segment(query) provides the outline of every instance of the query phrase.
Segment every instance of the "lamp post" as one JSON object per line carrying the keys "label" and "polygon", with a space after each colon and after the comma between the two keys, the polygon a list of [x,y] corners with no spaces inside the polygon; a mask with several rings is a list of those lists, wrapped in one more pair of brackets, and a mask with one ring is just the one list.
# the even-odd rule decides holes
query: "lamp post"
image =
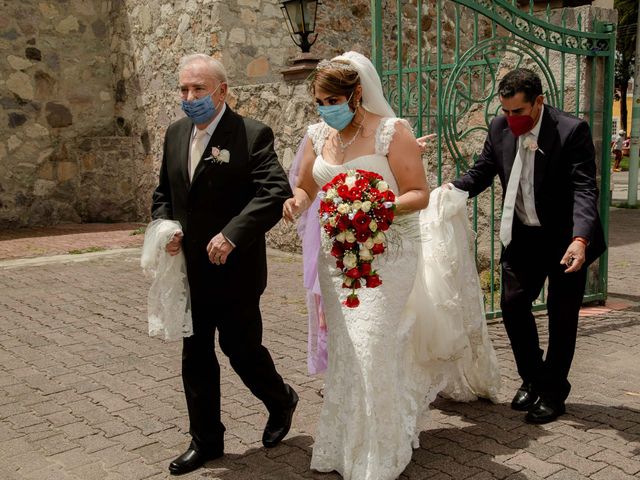
{"label": "lamp post", "polygon": [[310,48],[315,42],[317,38],[315,31],[317,8],[320,3],[318,0],[283,0],[281,3],[281,9],[286,22],[288,31],[295,44],[301,49],[301,53],[291,60],[291,66],[281,72],[286,80],[301,80],[307,78],[309,74],[316,66],[320,59],[310,53]]}

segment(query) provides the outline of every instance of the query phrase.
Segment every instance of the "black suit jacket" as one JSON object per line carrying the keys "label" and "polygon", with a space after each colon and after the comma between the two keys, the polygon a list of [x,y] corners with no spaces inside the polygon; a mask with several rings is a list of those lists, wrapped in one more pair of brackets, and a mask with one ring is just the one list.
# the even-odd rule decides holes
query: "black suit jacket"
{"label": "black suit jacket", "polygon": [[[562,255],[574,236],[582,236],[590,242],[586,252],[588,265],[604,252],[606,245],[598,211],[598,191],[596,180],[595,150],[589,126],[586,122],[545,104],[535,157],[534,174],[534,191],[536,212],[542,228],[553,243],[552,250]],[[470,197],[476,196],[490,185],[495,175],[499,176],[503,189],[503,200],[516,153],[517,140],[509,128],[505,116],[498,116],[491,122],[482,152],[473,167],[453,183],[456,187],[469,192]]]}
{"label": "black suit jacket", "polygon": [[[226,300],[259,295],[265,290],[267,277],[265,233],[280,220],[284,201],[292,195],[287,178],[273,149],[274,137],[271,129],[262,123],[238,115],[227,107],[208,144],[190,182],[188,174],[188,161],[193,123],[188,117],[169,125],[165,138],[159,184],[153,195],[152,217],[176,220],[181,223],[184,233],[183,244],[192,298]],[[219,232],[236,245],[224,265],[214,265],[209,260],[205,246]],[[211,155],[212,147],[229,150],[230,157],[229,163],[217,163],[203,159]]]}

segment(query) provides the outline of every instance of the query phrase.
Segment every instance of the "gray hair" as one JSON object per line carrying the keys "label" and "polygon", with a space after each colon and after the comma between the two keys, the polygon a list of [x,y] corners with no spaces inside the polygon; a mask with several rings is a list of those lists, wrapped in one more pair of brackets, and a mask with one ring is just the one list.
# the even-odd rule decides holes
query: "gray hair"
{"label": "gray hair", "polygon": [[226,70],[223,64],[218,60],[208,55],[202,54],[191,54],[182,57],[179,63],[179,70],[180,72],[189,66],[195,63],[204,63],[208,68],[212,76],[221,82],[228,83]]}

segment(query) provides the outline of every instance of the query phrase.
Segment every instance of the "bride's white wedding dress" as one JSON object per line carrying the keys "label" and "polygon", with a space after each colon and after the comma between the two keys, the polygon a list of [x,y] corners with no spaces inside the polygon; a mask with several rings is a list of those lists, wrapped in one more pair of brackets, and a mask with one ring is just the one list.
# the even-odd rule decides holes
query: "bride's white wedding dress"
{"label": "bride's white wedding dress", "polygon": [[[318,268],[328,332],[329,363],[326,375],[324,403],[316,433],[311,468],[322,472],[337,471],[347,480],[392,480],[399,476],[411,460],[412,446],[416,448],[421,415],[439,392],[444,391],[454,399],[469,400],[478,395],[494,399],[500,381],[495,356],[487,335],[478,295],[479,288],[470,292],[472,306],[460,306],[469,300],[464,294],[449,298],[442,304],[425,290],[434,283],[433,273],[447,286],[460,279],[458,266],[470,267],[459,262],[442,277],[442,271],[430,271],[425,259],[438,249],[432,243],[451,240],[433,237],[425,227],[426,211],[397,217],[389,230],[387,252],[375,257],[374,265],[383,283],[379,287],[358,289],[360,307],[347,309],[342,303],[350,291],[342,288],[342,281],[329,250],[330,240],[323,231]],[[317,156],[313,168],[313,177],[320,188],[340,173],[352,169],[361,169],[380,173],[393,191],[398,192],[398,186],[387,159],[387,152],[396,127],[405,122],[396,118],[382,119],[376,133],[375,154],[362,156],[340,165],[327,164],[321,153],[330,128],[323,122],[311,126],[308,133]],[[445,317],[432,323],[425,315],[437,314],[441,309]],[[451,314],[457,315],[457,325],[447,325]],[[479,310],[480,318],[469,318]],[[473,263],[472,268],[477,283],[477,274]],[[463,199],[462,210],[467,214]]]}

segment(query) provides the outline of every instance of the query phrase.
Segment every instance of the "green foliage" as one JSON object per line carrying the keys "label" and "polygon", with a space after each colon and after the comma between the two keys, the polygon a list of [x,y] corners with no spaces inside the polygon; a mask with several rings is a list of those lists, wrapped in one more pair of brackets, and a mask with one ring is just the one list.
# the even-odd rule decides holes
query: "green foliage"
{"label": "green foliage", "polygon": [[626,98],[629,79],[633,76],[636,61],[635,56],[635,48],[638,25],[637,26],[638,10],[638,0],[614,0],[614,6],[618,11],[618,23],[616,45],[615,85],[618,92],[616,97],[621,99],[621,111],[622,129],[627,130],[627,107],[625,99]]}

